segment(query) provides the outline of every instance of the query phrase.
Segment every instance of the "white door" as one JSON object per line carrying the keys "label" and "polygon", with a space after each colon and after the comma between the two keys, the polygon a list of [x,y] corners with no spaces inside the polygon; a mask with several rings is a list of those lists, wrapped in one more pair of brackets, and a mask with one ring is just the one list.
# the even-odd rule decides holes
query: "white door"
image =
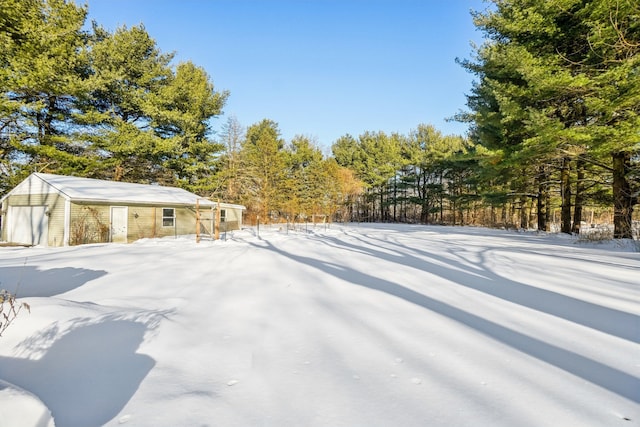
{"label": "white door", "polygon": [[33,245],[48,245],[48,225],[47,206],[9,206],[7,218],[8,222],[8,238],[9,242]]}
{"label": "white door", "polygon": [[115,243],[127,243],[127,225],[128,207],[122,207],[112,206],[111,209],[111,241]]}

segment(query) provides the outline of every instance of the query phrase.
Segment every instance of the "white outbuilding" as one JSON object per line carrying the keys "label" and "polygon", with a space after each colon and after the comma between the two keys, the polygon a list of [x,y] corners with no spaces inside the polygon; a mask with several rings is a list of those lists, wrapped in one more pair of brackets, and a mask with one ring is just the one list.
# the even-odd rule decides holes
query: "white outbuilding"
{"label": "white outbuilding", "polygon": [[33,173],[0,199],[1,230],[0,240],[11,243],[32,245],[59,246],[107,242],[127,243],[137,239],[196,234],[213,235],[216,219],[222,232],[241,228],[244,206],[233,204],[215,202],[179,188],[120,182],[38,173]]}

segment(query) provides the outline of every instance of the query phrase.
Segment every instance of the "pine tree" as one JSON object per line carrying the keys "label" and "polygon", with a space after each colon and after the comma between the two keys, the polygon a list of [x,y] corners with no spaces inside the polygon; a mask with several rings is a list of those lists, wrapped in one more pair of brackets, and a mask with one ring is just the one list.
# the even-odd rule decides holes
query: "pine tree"
{"label": "pine tree", "polygon": [[286,166],[286,159],[284,151],[284,140],[281,138],[277,123],[268,119],[263,119],[262,121],[251,126],[247,129],[245,142],[242,147],[242,172],[246,178],[244,181],[246,185],[244,189],[243,200],[251,214],[259,215],[263,222],[269,221],[272,214],[279,214],[283,208],[286,200],[286,185],[287,181]]}
{"label": "pine tree", "polygon": [[211,139],[210,119],[220,114],[229,92],[216,92],[208,74],[201,68],[190,62],[178,64],[174,71],[170,64],[174,55],[162,53],[143,26],[120,27],[113,34],[94,24],[90,55],[92,73],[88,83],[90,92],[78,102],[82,113],[77,119],[85,130],[84,138],[89,142],[95,154],[102,160],[91,174],[105,178],[137,182],[149,182],[181,186],[190,190],[205,193],[211,190],[211,181],[215,171],[215,157],[223,148]]}
{"label": "pine tree", "polygon": [[88,71],[86,56],[86,35],[82,29],[87,13],[86,8],[63,0],[30,0],[26,1],[2,0],[0,11],[0,89],[2,94],[0,100],[0,116],[2,171],[5,176],[20,175],[33,170],[73,173],[86,167],[92,161],[86,157],[86,144],[73,138],[74,129],[71,117],[76,113],[75,100],[82,94]]}
{"label": "pine tree", "polygon": [[[640,78],[637,73],[639,44],[638,27],[639,5],[631,0],[599,0],[591,2],[576,0],[541,2],[530,0],[495,0],[495,8],[474,16],[476,24],[490,40],[478,49],[475,61],[464,61],[463,65],[479,78],[467,101],[472,113],[463,118],[473,122],[472,137],[478,142],[496,151],[512,171],[519,164],[538,167],[527,169],[526,174],[557,173],[560,184],[559,191],[562,201],[562,230],[569,233],[577,228],[571,224],[571,199],[574,195],[574,224],[581,221],[581,205],[584,201],[586,163],[601,165],[614,173],[613,188],[616,216],[616,237],[630,237],[632,207],[635,202],[631,183],[627,181],[633,153],[638,151],[637,138],[639,101],[637,91]],[[523,180],[524,186],[512,189],[524,194],[537,182],[539,200],[547,195],[546,179]]]}

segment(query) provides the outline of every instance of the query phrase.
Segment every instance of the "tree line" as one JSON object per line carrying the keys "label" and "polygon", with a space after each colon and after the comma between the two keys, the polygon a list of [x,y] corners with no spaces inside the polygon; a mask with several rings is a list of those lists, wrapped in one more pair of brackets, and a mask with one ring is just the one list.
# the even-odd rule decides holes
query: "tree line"
{"label": "tree line", "polygon": [[467,109],[454,118],[470,124],[468,136],[445,135],[429,124],[420,124],[406,134],[366,131],[357,136],[345,135],[332,143],[330,155],[323,153],[315,139],[300,134],[285,142],[275,121],[265,119],[246,128],[231,116],[216,135],[210,125],[221,114],[230,92],[216,89],[206,70],[188,61],[174,65],[172,54],[162,52],[142,25],[108,31],[95,22],[86,26],[87,8],[65,0],[0,0],[0,195],[5,193],[32,171],[38,171],[126,181],[179,186],[204,196],[247,205],[248,221],[305,221],[318,217],[354,221],[386,221],[526,227],[547,230],[558,221],[562,232],[577,233],[590,208],[591,215],[612,209],[616,238],[632,237],[633,211],[640,189],[640,6],[634,0],[492,0],[487,9],[473,14],[475,25],[486,37],[484,45],[474,47],[474,56],[458,62],[477,78],[467,98]]}
{"label": "tree line", "polygon": [[[347,137],[335,142],[333,151],[339,163],[352,167],[364,182],[369,203],[364,209],[365,216],[381,219],[403,220],[412,207],[421,212],[412,216],[422,222],[475,223],[550,230],[552,222],[559,222],[562,233],[578,233],[583,222],[592,220],[584,214],[587,206],[592,213],[611,207],[615,238],[633,238],[634,208],[640,197],[640,3],[635,0],[492,0],[485,10],[473,13],[474,24],[485,35],[485,43],[474,48],[473,58],[457,61],[476,78],[467,100],[467,110],[458,114],[454,119],[470,124],[468,140],[438,135],[436,130],[421,126],[408,137],[391,136],[392,147],[386,147],[379,134],[365,134],[357,142]],[[364,151],[366,160],[358,160]]]}

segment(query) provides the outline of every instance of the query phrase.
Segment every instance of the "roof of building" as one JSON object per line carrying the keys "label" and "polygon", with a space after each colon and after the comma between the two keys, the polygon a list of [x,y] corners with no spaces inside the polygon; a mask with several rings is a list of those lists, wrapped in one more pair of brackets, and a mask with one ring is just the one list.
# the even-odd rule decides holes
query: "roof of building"
{"label": "roof of building", "polygon": [[[53,192],[58,192],[71,201],[99,202],[106,203],[181,205],[193,206],[197,202],[204,206],[213,206],[217,203],[180,188],[112,181],[41,173],[33,173],[4,197],[13,194],[33,194]],[[244,209],[244,206],[220,203],[221,206]]]}

